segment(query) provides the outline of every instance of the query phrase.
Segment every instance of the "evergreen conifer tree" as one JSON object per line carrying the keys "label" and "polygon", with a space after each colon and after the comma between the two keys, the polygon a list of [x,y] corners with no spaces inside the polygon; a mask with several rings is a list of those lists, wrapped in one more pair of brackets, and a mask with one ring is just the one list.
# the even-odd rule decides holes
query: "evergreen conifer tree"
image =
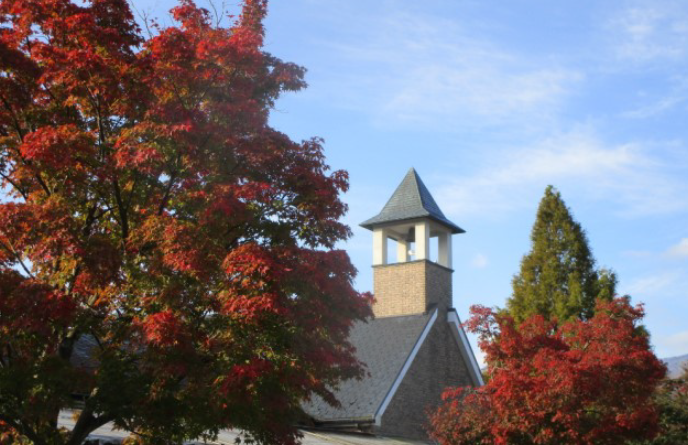
{"label": "evergreen conifer tree", "polygon": [[604,269],[597,270],[585,233],[579,223],[575,221],[560,194],[554,187],[548,186],[538,208],[537,217],[531,233],[532,249],[522,259],[520,272],[512,278],[513,294],[507,303],[508,311],[519,323],[534,314],[539,314],[549,319],[555,317],[561,321],[577,318],[588,319],[593,315],[596,299],[611,300],[615,293],[617,279],[612,271]]}

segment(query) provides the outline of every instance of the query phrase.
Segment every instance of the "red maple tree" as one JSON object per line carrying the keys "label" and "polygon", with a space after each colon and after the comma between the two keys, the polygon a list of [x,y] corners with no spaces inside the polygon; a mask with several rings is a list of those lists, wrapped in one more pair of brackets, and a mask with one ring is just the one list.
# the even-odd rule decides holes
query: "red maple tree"
{"label": "red maple tree", "polygon": [[445,402],[431,417],[431,434],[442,444],[618,444],[632,438],[652,437],[657,431],[657,410],[652,398],[653,391],[664,376],[667,368],[651,352],[646,333],[639,323],[644,314],[641,306],[632,307],[627,298],[618,298],[610,302],[598,302],[594,316],[587,321],[577,320],[560,325],[537,314],[518,326],[510,316],[479,306],[471,307],[472,316],[466,324],[469,330],[478,334],[480,347],[485,352],[489,376],[488,384],[477,389],[461,388],[447,390],[443,396]]}
{"label": "red maple tree", "polygon": [[[263,51],[265,0],[243,0],[240,15],[227,27],[217,26],[205,10],[185,0],[172,10],[175,24],[144,38],[124,0],[0,0],[0,174],[6,198],[0,205],[0,432],[23,436],[36,444],[81,443],[90,432],[109,421],[150,441],[178,441],[215,433],[222,427],[240,427],[261,442],[293,443],[298,434],[292,426],[303,398],[314,392],[333,402],[328,386],[363,373],[346,338],[353,322],[370,316],[370,297],[351,288],[355,271],[344,251],[333,250],[336,243],[349,237],[351,230],[339,221],[346,210],[338,195],[349,186],[345,171],[328,172],[320,139],[297,142],[268,126],[268,115],[280,93],[304,88],[304,70]],[[73,394],[87,396],[72,432],[58,429],[57,412],[74,405]],[[87,358],[77,356],[85,344]]]}

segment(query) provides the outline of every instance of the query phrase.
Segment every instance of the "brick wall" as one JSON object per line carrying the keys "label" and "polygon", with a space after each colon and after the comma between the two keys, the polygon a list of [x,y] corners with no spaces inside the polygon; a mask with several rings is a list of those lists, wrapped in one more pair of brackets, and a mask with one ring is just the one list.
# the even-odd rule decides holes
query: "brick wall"
{"label": "brick wall", "polygon": [[452,283],[452,270],[426,260],[408,262],[385,265],[374,266],[374,292],[377,303],[372,307],[376,317],[396,316],[423,313],[434,304],[446,308],[451,307]]}
{"label": "brick wall", "polygon": [[462,358],[455,338],[447,321],[446,311],[440,310],[438,317],[425,340],[391,402],[382,417],[381,425],[378,430],[379,434],[420,439],[427,439],[428,411],[438,406],[441,402],[441,395],[445,388],[472,385],[468,369]]}
{"label": "brick wall", "polygon": [[453,306],[452,301],[452,277],[453,271],[445,267],[429,261],[425,261],[425,273],[427,306],[436,305],[442,309],[447,309]]}

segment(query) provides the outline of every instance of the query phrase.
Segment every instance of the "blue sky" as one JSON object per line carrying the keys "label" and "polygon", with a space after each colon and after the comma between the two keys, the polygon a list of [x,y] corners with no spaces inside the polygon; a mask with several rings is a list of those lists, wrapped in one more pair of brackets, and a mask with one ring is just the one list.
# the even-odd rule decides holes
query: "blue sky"
{"label": "blue sky", "polygon": [[[361,290],[372,289],[371,234],[357,225],[380,210],[410,166],[415,167],[447,216],[468,232],[454,238],[454,303],[463,320],[472,304],[503,306],[523,254],[529,250],[529,235],[539,201],[547,184],[555,185],[587,233],[598,264],[616,270],[620,281],[619,291],[646,305],[646,321],[658,356],[665,357],[688,353],[688,48],[688,3],[670,0],[553,2],[549,1],[451,0],[288,0],[272,0],[267,26],[267,50],[281,58],[307,67],[309,89],[282,97],[271,117],[273,125],[296,139],[324,136],[330,165],[350,171],[351,191],[342,198],[351,206],[347,219],[355,235],[345,246],[360,272],[356,285]],[[130,0],[138,10],[165,20],[172,0]]]}

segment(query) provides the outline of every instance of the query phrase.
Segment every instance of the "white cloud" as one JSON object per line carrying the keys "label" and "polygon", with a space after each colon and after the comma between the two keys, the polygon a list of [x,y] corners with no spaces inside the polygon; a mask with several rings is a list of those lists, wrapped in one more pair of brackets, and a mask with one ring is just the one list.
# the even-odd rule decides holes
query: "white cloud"
{"label": "white cloud", "polygon": [[622,10],[608,23],[608,28],[612,34],[616,56],[620,59],[643,63],[664,60],[680,60],[685,56],[688,42],[688,20],[684,6],[679,2],[666,1],[662,2],[647,2]]}
{"label": "white cloud", "polygon": [[688,353],[688,331],[682,331],[673,334],[661,336],[653,337],[653,342],[657,350],[657,354],[661,357],[666,358],[683,355]]}
{"label": "white cloud", "polygon": [[621,114],[621,117],[635,119],[645,119],[655,117],[677,109],[688,101],[688,77],[684,76],[676,76],[665,82],[668,91],[659,93],[649,94],[641,94],[644,103],[632,109]]}
{"label": "white cloud", "polygon": [[488,258],[484,255],[480,253],[478,253],[472,258],[471,262],[471,266],[475,268],[484,268],[488,266],[489,262]]}
{"label": "white cloud", "polygon": [[454,120],[452,128],[474,117],[482,121],[482,125],[520,121],[525,117],[538,120],[547,119],[553,108],[556,108],[562,96],[566,94],[568,84],[578,79],[577,75],[562,69],[547,69],[513,73],[508,66],[490,66],[490,60],[483,67],[469,60],[464,60],[451,65],[426,65],[407,72],[404,78],[386,100],[381,111],[384,116],[392,116],[401,121],[428,124],[446,125],[449,120]]}
{"label": "white cloud", "polygon": [[483,127],[510,124],[535,127],[552,117],[571,90],[582,78],[581,73],[559,65],[551,60],[541,60],[528,55],[515,53],[486,40],[474,38],[457,22],[441,17],[397,11],[369,18],[356,17],[353,23],[358,24],[360,38],[346,43],[324,43],[331,53],[339,56],[327,78],[311,83],[313,88],[320,88],[329,100],[335,100],[342,106],[371,114],[376,123],[381,125],[412,124],[442,128],[444,132],[467,126]]}
{"label": "white cloud", "polygon": [[568,185],[587,200],[607,202],[612,210],[627,216],[632,216],[668,213],[688,208],[688,186],[680,179],[667,174],[665,165],[658,161],[652,151],[638,144],[608,146],[591,131],[582,129],[552,137],[528,147],[511,147],[499,153],[491,153],[473,175],[447,178],[445,186],[439,188],[436,194],[448,214],[459,215],[476,214],[482,217],[499,217],[529,206],[538,199],[547,183],[562,187]]}
{"label": "white cloud", "polygon": [[657,99],[655,101],[632,110],[622,113],[622,117],[634,119],[644,119],[656,116],[673,109],[682,104],[688,101],[688,94],[680,93],[673,93],[675,94]]}
{"label": "white cloud", "polygon": [[655,299],[664,294],[676,284],[680,277],[680,274],[674,271],[668,271],[642,277],[635,279],[628,285],[623,287],[620,293],[630,295],[636,299]]}
{"label": "white cloud", "polygon": [[647,250],[626,250],[621,252],[621,254],[629,258],[640,259],[649,258],[653,257],[654,254],[655,253]]}
{"label": "white cloud", "polygon": [[667,336],[664,342],[667,346],[676,348],[677,350],[681,350],[685,353],[688,353],[688,331],[684,331],[671,335]]}
{"label": "white cloud", "polygon": [[670,247],[666,252],[668,256],[673,257],[688,257],[688,238],[682,238],[677,244]]}

